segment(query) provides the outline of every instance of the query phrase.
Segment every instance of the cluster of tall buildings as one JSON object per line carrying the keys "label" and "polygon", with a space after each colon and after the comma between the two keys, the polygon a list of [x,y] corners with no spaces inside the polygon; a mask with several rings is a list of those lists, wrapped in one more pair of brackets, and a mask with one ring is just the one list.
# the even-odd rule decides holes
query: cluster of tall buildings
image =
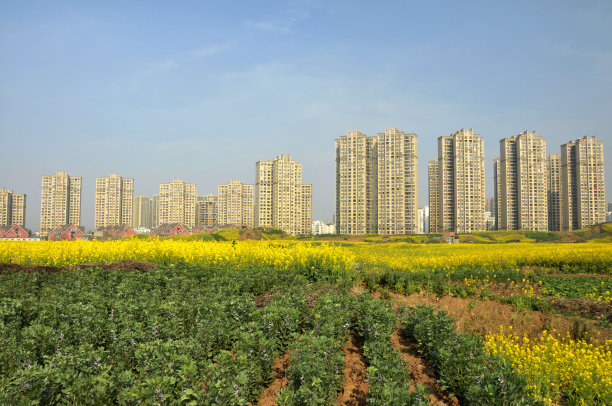
{"label": "cluster of tall buildings", "polygon": [[534,132],[527,132],[500,140],[500,157],[494,160],[494,196],[491,209],[492,217],[486,212],[484,138],[472,130],[462,129],[450,135],[438,137],[438,157],[428,162],[428,181],[429,205],[422,209],[417,209],[417,137],[392,128],[371,137],[356,131],[351,131],[335,140],[335,171],[336,181],[335,214],[336,231],[341,234],[411,234],[425,231],[467,233],[495,228],[502,230],[573,230],[606,221],[603,143],[594,137],[585,137],[562,145],[560,154],[547,155],[545,140]]}
{"label": "cluster of tall buildings", "polygon": [[[550,231],[581,229],[606,220],[603,142],[588,136],[561,145],[560,152],[548,155],[545,138],[528,131],[500,140],[500,156],[493,160],[494,197],[486,199],[484,138],[469,128],[438,138],[437,158],[428,162],[428,184],[429,206],[418,208],[417,153],[417,135],[388,128],[374,136],[368,136],[358,131],[350,131],[335,140],[335,207],[333,232],[340,234],[411,234],[448,231],[466,233],[492,229]],[[247,227],[274,227],[291,234],[326,233],[332,230],[326,222],[312,223],[312,185],[302,183],[302,165],[292,160],[290,155],[280,155],[273,160],[256,162],[254,184],[246,184],[237,179],[217,186],[217,194],[197,195],[195,184],[176,179],[160,185],[159,194],[151,197],[134,194],[134,180],[114,174],[96,179],[95,212],[95,230],[120,224],[151,229],[163,224],[179,223],[192,230],[209,230],[224,226]],[[40,234],[43,238],[58,225],[71,224],[80,225],[82,179],[59,170],[55,175],[42,176]],[[25,226],[26,195],[0,188],[0,226],[15,224]]]}
{"label": "cluster of tall buildings", "polygon": [[[232,180],[228,183],[218,185],[217,194],[200,195],[196,194],[196,185],[177,179],[160,184],[159,193],[152,197],[140,195],[134,196],[134,179],[114,174],[96,179],[95,212],[95,230],[111,226],[125,225],[150,229],[165,224],[179,223],[192,230],[208,230],[224,226],[247,227],[274,227],[291,234],[311,234],[312,213],[312,185],[302,183],[302,165],[292,160],[290,155],[282,155],[271,161],[257,161],[256,166],[256,184],[245,184],[238,180]],[[42,176],[40,230],[40,235],[43,239],[57,226],[68,224],[80,226],[82,179],[58,170],[55,174]],[[0,189],[0,225],[11,224],[25,225],[25,195],[15,194],[7,189]]]}

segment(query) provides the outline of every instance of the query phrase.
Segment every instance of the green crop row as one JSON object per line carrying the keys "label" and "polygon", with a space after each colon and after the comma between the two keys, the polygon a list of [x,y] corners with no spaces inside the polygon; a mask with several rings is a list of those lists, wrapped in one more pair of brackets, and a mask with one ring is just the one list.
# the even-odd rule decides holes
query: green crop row
{"label": "green crop row", "polygon": [[399,352],[394,348],[391,338],[392,333],[396,325],[397,319],[388,303],[374,299],[369,295],[363,294],[358,298],[357,309],[357,331],[364,340],[364,355],[368,365],[367,372],[369,386],[367,399],[368,405],[395,405],[399,406],[406,405],[427,405],[428,394],[424,388],[419,385],[415,391],[409,391],[411,382],[409,370],[403,361]]}

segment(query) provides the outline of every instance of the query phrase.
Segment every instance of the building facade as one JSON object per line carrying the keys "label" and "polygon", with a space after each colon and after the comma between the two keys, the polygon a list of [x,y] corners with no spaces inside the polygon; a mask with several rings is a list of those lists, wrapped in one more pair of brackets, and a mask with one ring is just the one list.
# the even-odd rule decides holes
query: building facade
{"label": "building facade", "polygon": [[436,159],[428,162],[428,189],[429,211],[429,228],[428,232],[433,233],[440,233],[441,229],[438,224],[440,207],[440,202],[438,190],[439,176],[438,160]]}
{"label": "building facade", "polygon": [[209,195],[197,196],[196,207],[196,228],[200,230],[208,230],[213,229],[218,226],[218,196],[214,194],[207,194]]}
{"label": "building facade", "polygon": [[77,177],[69,176],[65,171],[58,171],[53,175],[46,175],[42,177],[41,198],[40,233],[41,238],[46,238],[51,230],[61,225],[71,224],[76,226],[80,226],[81,201],[82,181],[81,177]]}
{"label": "building facade", "polygon": [[251,184],[244,184],[238,180],[232,180],[228,183],[218,185],[218,199],[217,207],[218,225],[223,226],[248,227],[254,227],[254,186]]}
{"label": "building facade", "polygon": [[314,235],[331,234],[335,234],[335,224],[332,222],[320,220],[316,220],[312,222],[312,234]]}
{"label": "building facade", "polygon": [[107,226],[124,225],[132,225],[134,181],[132,178],[124,178],[116,174],[111,173],[109,176],[96,178],[95,217],[95,221],[94,225],[96,230]]}
{"label": "building facade", "polygon": [[188,184],[179,179],[174,178],[172,182],[160,184],[159,202],[158,209],[158,219],[159,225],[167,224],[180,223],[191,229],[195,227],[195,216],[196,188],[196,184]]}
{"label": "building facade", "polygon": [[[483,138],[479,135],[474,133],[472,129],[468,130],[463,129],[449,136],[442,136],[438,138],[438,157],[437,170],[433,172],[434,179],[429,180],[430,184],[437,184],[437,193],[438,205],[436,227],[432,232],[452,231],[458,233],[467,233],[485,230],[485,182],[484,159],[484,145]],[[434,223],[430,215],[430,224]],[[430,196],[430,211],[432,204]]]}
{"label": "building facade", "polygon": [[497,213],[497,228],[501,230],[525,230],[548,231],[548,186],[546,148],[546,141],[534,132],[526,132],[500,141],[500,155],[498,167],[495,174],[496,188],[498,195],[499,209]]}
{"label": "building facade", "polygon": [[385,129],[385,133],[379,133],[377,137],[378,153],[377,161],[378,187],[378,234],[417,234],[417,215],[418,203],[417,192],[418,188],[417,175],[417,138],[415,133],[407,134],[392,127],[392,129]]}
{"label": "building facade", "polygon": [[348,234],[357,235],[378,233],[378,160],[377,137],[368,137],[357,130],[353,131],[347,131],[347,135],[335,140],[335,175],[336,179],[335,198],[335,212],[336,232],[340,234]]}
{"label": "building facade", "polygon": [[336,194],[335,210],[336,230],[339,234],[413,234],[417,232],[417,149],[416,134],[409,134],[391,127],[371,138],[357,131],[347,131],[347,135],[335,140]]}
{"label": "building facade", "polygon": [[573,230],[585,228],[591,225],[604,222],[606,210],[605,201],[604,164],[603,143],[592,136],[586,136],[577,140],[561,145],[560,183],[561,201],[561,230]]}
{"label": "building facade", "polygon": [[549,154],[547,161],[547,191],[548,213],[548,231],[561,231],[561,194],[560,190],[561,186],[560,178],[561,164],[560,154]]}
{"label": "building facade", "polygon": [[277,228],[289,234],[310,234],[312,230],[312,184],[302,184],[302,165],[292,160],[290,155],[280,155],[272,161],[257,161],[256,168],[254,223],[256,227],[272,227]]}
{"label": "building facade", "polygon": [[131,227],[143,227],[149,229],[153,228],[154,215],[153,206],[153,200],[148,196],[142,195],[134,196],[133,200],[132,219]]}
{"label": "building facade", "polygon": [[0,226],[18,225],[25,228],[26,204],[26,195],[13,193],[11,189],[0,188]]}

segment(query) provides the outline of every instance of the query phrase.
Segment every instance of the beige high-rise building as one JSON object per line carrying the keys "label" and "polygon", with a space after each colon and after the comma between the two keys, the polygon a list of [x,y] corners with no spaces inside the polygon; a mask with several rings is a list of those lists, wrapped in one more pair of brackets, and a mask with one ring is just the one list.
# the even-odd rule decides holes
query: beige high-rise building
{"label": "beige high-rise building", "polygon": [[486,229],[484,208],[485,200],[484,142],[481,136],[473,133],[473,129],[467,130],[463,129],[449,136],[442,136],[438,138],[438,200],[440,198],[438,216],[438,227],[440,231],[453,231],[457,233],[468,233],[476,231],[482,231]]}
{"label": "beige high-rise building", "polygon": [[133,200],[132,217],[132,227],[142,227],[150,229],[153,228],[153,201],[150,197],[143,195],[134,196]]}
{"label": "beige high-rise building", "polygon": [[500,185],[501,186],[499,179],[500,179],[501,163],[499,157],[493,160],[494,165],[493,166],[494,180],[493,184],[494,188],[494,199],[493,197],[494,214],[491,212],[495,220],[495,229],[499,229],[499,212],[501,205],[500,201],[501,195]]}
{"label": "beige high-rise building", "polygon": [[560,177],[561,163],[560,154],[549,154],[547,161],[547,181],[548,191],[547,189],[548,197],[547,199],[548,203],[548,227],[549,231],[561,231],[561,194],[560,190],[561,186]]}
{"label": "beige high-rise building", "polygon": [[[218,226],[218,196],[214,194],[207,194],[209,195],[197,196],[196,207],[196,228],[202,230],[207,229],[211,229]],[[253,204],[251,201],[251,208]]]}
{"label": "beige high-rise building", "polygon": [[378,233],[378,160],[377,137],[369,137],[356,130],[354,131],[347,131],[347,135],[335,140],[335,171],[336,181],[335,211],[336,233],[341,234],[348,234],[357,235]]}
{"label": "beige high-rise building", "polygon": [[0,188],[0,226],[18,225],[25,228],[26,202],[26,195],[13,193],[10,189]]}
{"label": "beige high-rise building", "polygon": [[153,196],[152,201],[152,228],[156,228],[160,225],[159,220],[159,204],[160,198],[159,194]]}
{"label": "beige high-rise building", "polygon": [[163,224],[180,223],[184,226],[191,229],[195,227],[195,216],[196,188],[196,184],[188,184],[179,179],[175,178],[172,182],[160,184],[159,202],[158,209],[158,226]]}
{"label": "beige high-rise building", "polygon": [[385,133],[379,133],[377,137],[378,153],[377,161],[378,187],[378,234],[417,234],[417,212],[418,208],[417,189],[417,138],[415,133],[407,134],[392,127],[392,129],[385,129]]}
{"label": "beige high-rise building", "polygon": [[231,225],[237,227],[254,227],[254,185],[250,184],[244,184],[238,180],[232,180],[228,183],[218,185],[218,201],[217,208],[218,224],[221,226]]}
{"label": "beige high-rise building", "polygon": [[336,232],[340,234],[413,234],[417,232],[417,152],[416,135],[404,133],[392,127],[375,136],[369,137],[357,131],[347,131],[347,135],[335,140],[336,192],[335,210]]}
{"label": "beige high-rise building", "polygon": [[429,233],[437,233],[442,232],[439,223],[440,200],[439,197],[439,173],[438,160],[436,159],[428,162],[428,181],[429,203]]}
{"label": "beige high-rise building", "polygon": [[132,178],[124,178],[116,174],[111,173],[109,176],[96,178],[95,218],[95,229],[97,230],[103,227],[117,225],[132,225],[134,181]]}
{"label": "beige high-rise building", "polygon": [[568,230],[582,229],[591,225],[604,222],[606,213],[605,200],[604,163],[603,143],[597,140],[595,136],[585,136],[577,140],[561,145],[561,168],[560,172],[561,190],[561,230]]}
{"label": "beige high-rise building", "polygon": [[58,171],[53,175],[46,175],[42,177],[41,198],[40,235],[44,239],[51,230],[59,225],[72,224],[76,226],[80,226],[81,197],[82,183],[81,177],[75,177],[69,176],[65,171]]}
{"label": "beige high-rise building", "polygon": [[513,137],[500,140],[500,151],[499,166],[495,176],[498,195],[499,209],[497,213],[497,228],[501,230],[525,230],[544,231],[548,230],[548,211],[546,141],[534,132],[525,132]]}
{"label": "beige high-rise building", "polygon": [[311,233],[312,214],[312,186],[302,184],[302,165],[292,160],[290,155],[280,155],[272,161],[257,161],[256,166],[255,205],[255,217],[254,222],[256,227],[274,227],[293,235]]}

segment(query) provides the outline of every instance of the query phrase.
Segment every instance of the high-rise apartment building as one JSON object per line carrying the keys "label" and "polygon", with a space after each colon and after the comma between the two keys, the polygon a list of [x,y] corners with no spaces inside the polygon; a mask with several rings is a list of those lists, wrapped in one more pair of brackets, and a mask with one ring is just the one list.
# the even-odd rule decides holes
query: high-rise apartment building
{"label": "high-rise apartment building", "polygon": [[154,215],[153,208],[153,201],[150,197],[143,195],[133,196],[132,217],[132,227],[141,227],[150,229],[153,228],[153,219]]}
{"label": "high-rise apartment building", "polygon": [[0,226],[18,225],[25,228],[26,202],[26,195],[13,193],[10,189],[0,188]]}
{"label": "high-rise apartment building", "polygon": [[335,140],[335,169],[336,183],[335,212],[336,232],[340,234],[378,234],[378,160],[377,137],[369,137],[356,130],[354,131],[347,131],[347,135]]}
{"label": "high-rise apartment building", "polygon": [[417,152],[416,135],[404,133],[396,128],[391,128],[370,138],[358,131],[347,131],[347,135],[335,140],[336,186],[336,231],[341,234],[413,234],[417,232]]}
{"label": "high-rise apartment building", "polygon": [[220,226],[253,227],[254,223],[254,185],[250,184],[244,184],[238,180],[232,180],[228,183],[218,185],[217,204],[217,221]]}
{"label": "high-rise apartment building", "polygon": [[159,206],[160,196],[159,194],[152,196],[152,228],[156,228],[160,225],[159,218]]}
{"label": "high-rise apartment building", "polygon": [[111,173],[109,176],[96,178],[95,217],[95,230],[99,229],[103,227],[117,225],[132,225],[134,181],[132,178],[124,178],[116,174]]}
{"label": "high-rise apartment building", "polygon": [[561,194],[560,190],[561,186],[560,178],[561,164],[560,154],[549,154],[547,161],[547,191],[548,213],[548,231],[561,231]]}
{"label": "high-rise apartment building", "polygon": [[546,141],[534,132],[525,132],[510,138],[505,138],[500,141],[500,156],[495,175],[499,206],[497,213],[497,228],[501,230],[527,230],[544,231],[548,230],[548,213]]}
{"label": "high-rise apartment building", "polygon": [[[474,134],[472,129],[468,130],[463,129],[449,136],[442,136],[438,138],[438,165],[434,175],[437,179],[437,197],[438,201],[437,220],[437,229],[431,232],[452,231],[459,233],[466,233],[485,230],[485,209],[484,144],[483,139],[480,135]],[[430,217],[430,224],[434,222]],[[430,184],[434,182],[430,178]]]}
{"label": "high-rise apartment building", "polygon": [[378,234],[417,234],[417,228],[417,138],[415,133],[407,134],[392,127],[392,129],[385,129],[385,133],[379,133],[377,137],[378,153],[377,161],[378,187]]}
{"label": "high-rise apartment building", "polygon": [[41,198],[40,233],[41,238],[45,238],[51,230],[59,225],[72,224],[76,226],[80,226],[81,197],[82,183],[81,177],[77,177],[69,176],[65,171],[58,171],[53,175],[46,175],[42,177]]}
{"label": "high-rise apartment building", "polygon": [[440,204],[439,187],[439,164],[437,159],[428,162],[428,182],[429,204],[429,228],[428,232],[433,233],[438,233],[442,231],[438,223],[439,219]]}
{"label": "high-rise apartment building", "polygon": [[561,168],[560,172],[561,190],[561,230],[568,230],[582,229],[594,224],[604,222],[606,209],[605,204],[604,166],[603,143],[597,140],[595,136],[585,136],[577,140],[561,145]]}
{"label": "high-rise apartment building", "polygon": [[159,225],[175,223],[181,223],[183,226],[191,229],[195,227],[195,216],[196,188],[196,184],[188,184],[179,179],[174,178],[172,182],[160,184],[159,202],[158,211],[158,219]]}
{"label": "high-rise apartment building", "polygon": [[290,234],[310,234],[312,221],[312,185],[302,183],[302,165],[292,160],[290,155],[280,155],[272,161],[258,161],[256,165],[255,206],[254,222],[256,227],[274,227]]}
{"label": "high-rise apartment building", "polygon": [[[206,229],[212,229],[218,225],[218,196],[214,194],[207,194],[209,195],[197,196],[196,204],[196,228],[201,230]],[[252,198],[249,206],[253,207]],[[251,190],[251,197],[253,194]],[[252,213],[251,218],[252,220]]]}

